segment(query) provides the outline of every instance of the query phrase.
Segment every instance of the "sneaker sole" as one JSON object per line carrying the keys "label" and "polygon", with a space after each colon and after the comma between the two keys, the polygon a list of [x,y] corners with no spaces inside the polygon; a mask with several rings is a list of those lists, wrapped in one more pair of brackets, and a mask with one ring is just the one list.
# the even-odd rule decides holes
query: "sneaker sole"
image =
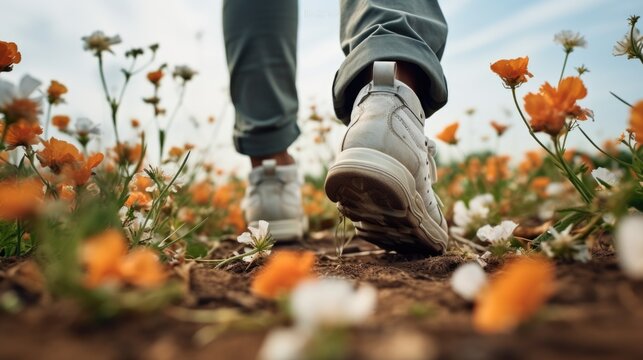
{"label": "sneaker sole", "polygon": [[379,151],[367,148],[353,148],[342,151],[334,164],[330,167],[325,184],[325,189],[329,198],[338,205],[338,210],[353,221],[360,237],[385,249],[405,253],[443,254],[446,249],[449,235],[438,223],[429,216],[421,196],[416,190],[414,178],[404,165],[392,157]]}
{"label": "sneaker sole", "polygon": [[[307,218],[305,217],[303,219],[269,220],[269,231],[275,241],[282,242],[299,241],[303,239],[305,233],[308,229]],[[259,222],[250,222],[249,226],[257,227]]]}

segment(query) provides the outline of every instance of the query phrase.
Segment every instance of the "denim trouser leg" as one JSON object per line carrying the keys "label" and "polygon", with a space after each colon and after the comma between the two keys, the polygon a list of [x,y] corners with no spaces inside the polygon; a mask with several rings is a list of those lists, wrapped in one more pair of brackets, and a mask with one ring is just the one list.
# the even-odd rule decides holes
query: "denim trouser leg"
{"label": "denim trouser leg", "polygon": [[417,65],[426,77],[419,83],[423,84],[418,94],[426,115],[431,115],[447,102],[447,85],[439,62],[445,47],[447,31],[447,25],[437,0],[341,0],[340,40],[343,52],[347,56],[336,74],[333,87],[333,98],[336,115],[345,123],[349,122],[354,100],[360,89],[353,82],[356,76],[376,60],[392,60],[403,61]]}
{"label": "denim trouser leg", "polygon": [[223,7],[223,25],[225,45],[230,77],[230,95],[236,111],[236,118],[234,130],[234,141],[237,151],[248,156],[264,156],[274,154],[287,149],[300,133],[297,123],[298,101],[295,82],[296,72],[296,52],[298,17],[298,0],[225,0]]}

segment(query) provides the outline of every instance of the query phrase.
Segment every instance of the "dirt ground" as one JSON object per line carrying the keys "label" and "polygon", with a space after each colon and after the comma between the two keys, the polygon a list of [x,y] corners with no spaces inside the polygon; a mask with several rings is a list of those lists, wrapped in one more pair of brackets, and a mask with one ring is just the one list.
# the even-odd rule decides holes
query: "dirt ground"
{"label": "dirt ground", "polygon": [[[420,353],[422,359],[643,359],[643,282],[629,281],[619,269],[614,254],[606,250],[594,251],[593,260],[586,264],[559,263],[557,267],[558,290],[552,300],[535,318],[512,334],[488,336],[477,335],[470,326],[472,306],[453,293],[448,282],[450,275],[463,260],[455,255],[420,259],[411,259],[379,252],[367,256],[354,253],[375,249],[370,244],[355,242],[341,263],[320,255],[315,269],[322,276],[338,276],[371,283],[378,288],[378,307],[375,316],[363,325],[349,331],[350,359],[396,359],[405,354],[413,358]],[[16,315],[0,314],[0,359],[254,359],[268,329],[279,324],[270,314],[278,313],[276,305],[249,295],[249,283],[258,266],[246,270],[245,265],[237,264],[220,271],[204,264],[191,268],[189,295],[183,304],[177,304],[160,313],[134,316],[130,315],[99,324],[87,321],[74,306],[65,302],[44,302],[30,297],[26,289],[17,289],[32,304]],[[220,323],[216,326],[195,322],[200,310],[221,310],[218,316],[247,317],[249,313],[258,314],[255,321]],[[332,252],[332,244],[327,238],[310,242],[307,246]],[[18,285],[0,278],[0,293]],[[22,260],[8,259],[1,264],[0,270],[6,270]],[[229,241],[217,253],[228,253],[238,245]],[[501,264],[489,263],[486,271],[493,272]]]}

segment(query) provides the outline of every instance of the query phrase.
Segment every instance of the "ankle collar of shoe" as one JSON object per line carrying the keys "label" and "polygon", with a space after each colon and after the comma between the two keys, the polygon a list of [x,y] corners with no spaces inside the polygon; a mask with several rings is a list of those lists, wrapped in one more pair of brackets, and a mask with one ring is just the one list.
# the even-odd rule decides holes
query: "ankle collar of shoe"
{"label": "ankle collar of shoe", "polygon": [[354,105],[354,107],[357,106],[367,98],[370,94],[379,93],[389,93],[398,97],[411,111],[416,117],[423,127],[425,120],[425,115],[420,101],[414,91],[404,83],[395,79],[393,85],[376,85],[372,82],[363,87],[356,98]]}
{"label": "ankle collar of shoe", "polygon": [[285,183],[290,182],[297,181],[298,179],[297,164],[292,164],[290,165],[279,165],[281,166],[273,165],[275,166],[269,165],[265,166],[263,165],[255,168],[250,172],[249,177],[249,181],[251,185],[256,185],[263,181],[267,179],[273,179],[278,180]]}

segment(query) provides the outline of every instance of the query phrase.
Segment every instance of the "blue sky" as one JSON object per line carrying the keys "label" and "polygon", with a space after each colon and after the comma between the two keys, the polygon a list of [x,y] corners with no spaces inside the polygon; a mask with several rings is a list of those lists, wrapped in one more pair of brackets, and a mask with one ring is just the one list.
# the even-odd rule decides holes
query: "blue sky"
{"label": "blue sky", "polygon": [[[499,152],[515,155],[534,146],[513,110],[510,95],[490,71],[489,64],[498,59],[529,55],[533,78],[519,90],[522,95],[535,90],[545,81],[556,82],[562,63],[563,51],[552,39],[556,32],[567,29],[580,32],[587,39],[588,47],[574,52],[570,59],[569,75],[575,66],[585,64],[591,71],[583,77],[590,93],[580,104],[595,111],[596,122],[584,125],[588,132],[599,139],[617,137],[626,126],[627,109],[608,94],[611,89],[631,102],[643,98],[643,67],[640,63],[611,55],[613,44],[627,32],[627,17],[632,14],[643,14],[643,4],[638,0],[519,1],[513,0],[480,1],[468,0],[445,0],[441,3],[450,28],[446,51],[442,62],[450,88],[450,102],[427,122],[426,134],[434,134],[451,121],[461,121],[461,151],[495,147],[495,141],[485,142],[480,139],[493,134],[488,121],[494,119],[512,126],[500,143]],[[120,53],[131,47],[160,41],[159,61],[174,64],[188,64],[201,72],[188,91],[185,106],[177,119],[187,125],[189,116],[203,123],[209,115],[220,115],[227,101],[227,74],[221,27],[221,0],[56,0],[22,0],[3,3],[3,20],[0,26],[2,40],[17,41],[23,54],[23,62],[5,78],[16,80],[26,72],[48,83],[52,78],[64,82],[70,89],[68,104],[59,108],[57,112],[78,116],[86,116],[104,123],[105,141],[111,136],[108,114],[98,82],[95,58],[82,50],[81,37],[100,29],[109,34],[120,34],[125,43],[115,48]],[[310,103],[316,103],[324,114],[332,110],[330,90],[334,73],[343,59],[339,44],[339,4],[333,0],[300,0],[299,59],[298,81],[302,116],[306,116]],[[248,166],[233,150],[231,141],[232,113],[227,110],[215,138],[207,127],[175,126],[170,143],[181,144],[186,141],[215,143],[213,158],[220,166],[246,171]],[[122,114],[122,131],[127,132],[129,118],[136,117],[145,122],[151,121],[149,109],[138,100],[149,95],[150,87],[141,77],[129,90]],[[111,58],[108,69],[110,88],[118,88],[120,66],[126,65],[121,58]],[[162,94],[165,99],[175,99],[176,87],[167,81]],[[583,147],[585,142],[575,135],[571,140],[572,146]],[[471,117],[464,115],[467,108],[476,108],[476,113]],[[335,141],[341,136],[341,128],[333,133]],[[453,150],[442,147],[447,156],[455,154]]]}

